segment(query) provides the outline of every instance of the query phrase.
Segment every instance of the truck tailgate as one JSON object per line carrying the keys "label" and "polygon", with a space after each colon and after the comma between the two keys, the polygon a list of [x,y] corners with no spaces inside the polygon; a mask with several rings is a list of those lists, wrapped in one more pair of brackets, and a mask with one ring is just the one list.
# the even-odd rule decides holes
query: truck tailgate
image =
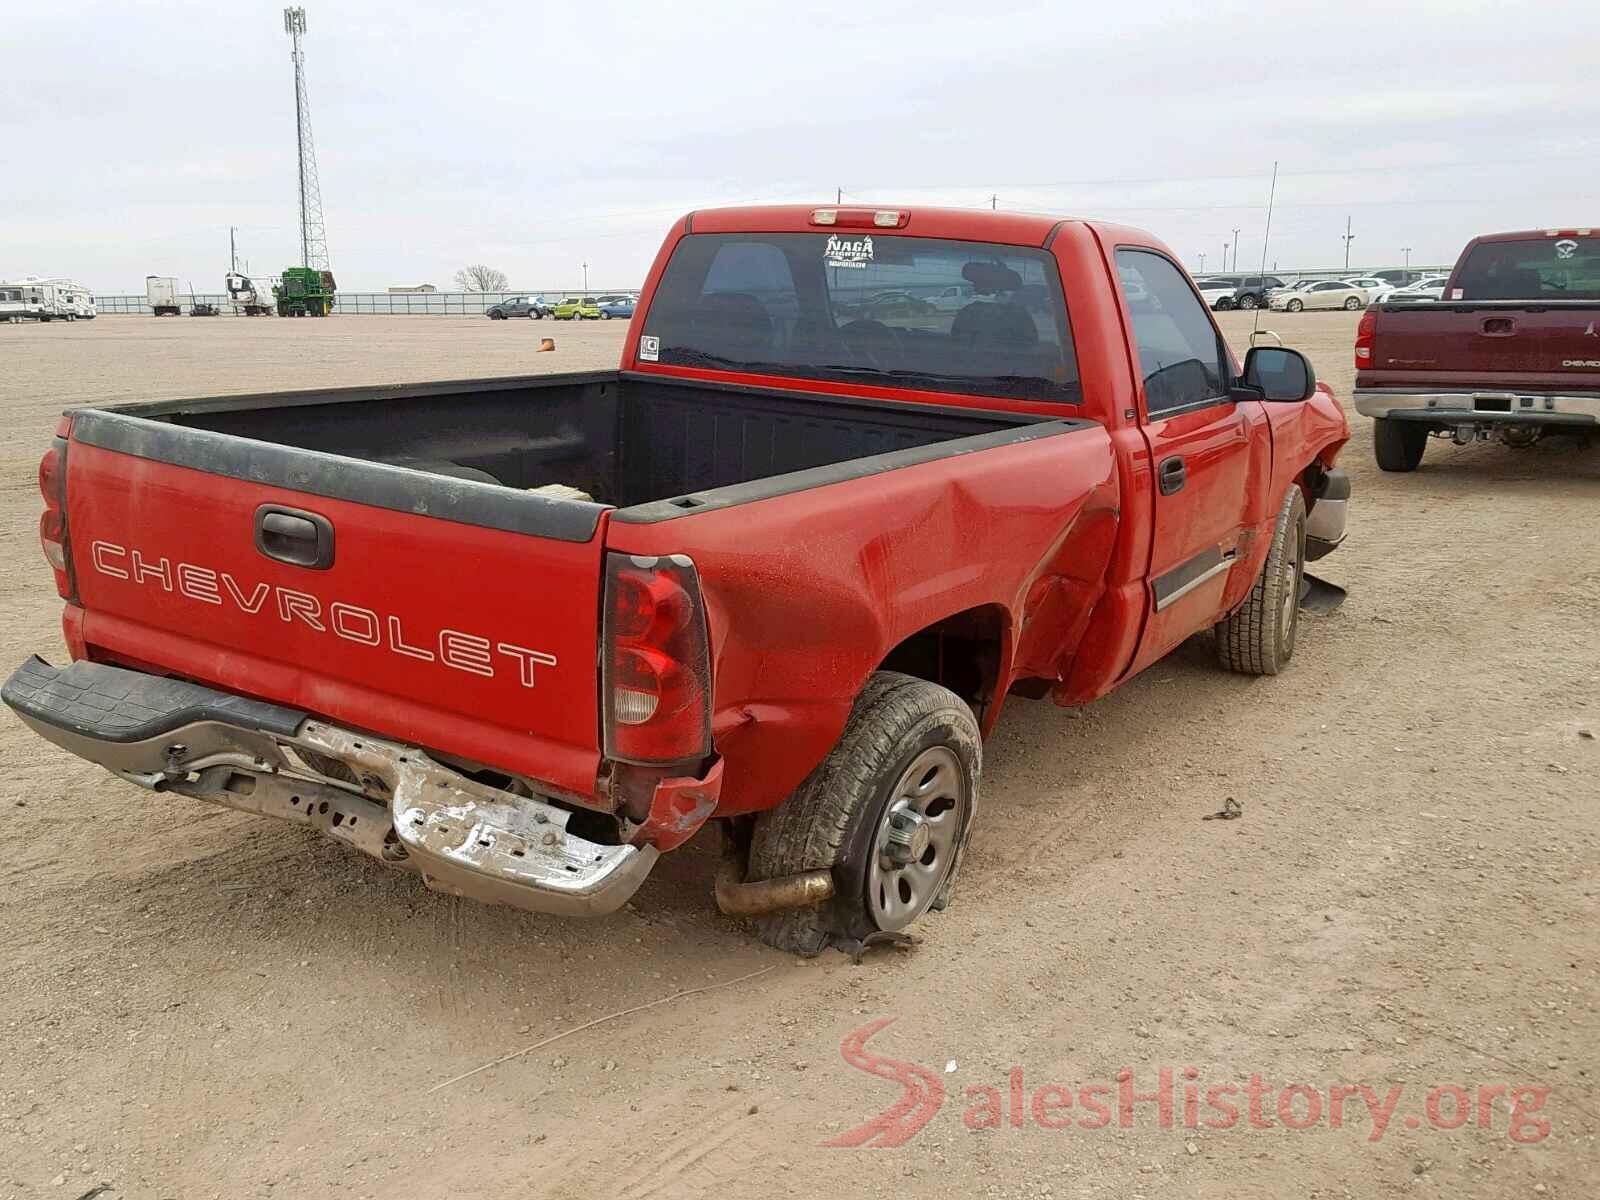
{"label": "truck tailgate", "polygon": [[1377,314],[1372,370],[1363,374],[1363,386],[1399,386],[1420,375],[1438,384],[1471,383],[1481,386],[1600,390],[1600,302],[1531,303],[1483,301],[1468,303],[1446,302],[1385,307]]}
{"label": "truck tailgate", "polygon": [[104,412],[77,413],[67,463],[68,528],[89,656],[170,671],[220,688],[287,704],[405,742],[525,774],[579,800],[593,796],[599,754],[596,660],[605,507],[535,496],[509,489]]}

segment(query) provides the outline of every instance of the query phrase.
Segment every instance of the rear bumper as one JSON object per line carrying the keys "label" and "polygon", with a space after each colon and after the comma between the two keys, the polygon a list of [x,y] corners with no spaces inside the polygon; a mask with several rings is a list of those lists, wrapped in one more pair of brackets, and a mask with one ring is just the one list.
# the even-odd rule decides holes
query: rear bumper
{"label": "rear bumper", "polygon": [[1499,390],[1438,392],[1390,389],[1356,389],[1353,401],[1358,412],[1369,417],[1416,421],[1445,425],[1480,424],[1517,424],[1588,426],[1600,425],[1600,394],[1531,393]]}
{"label": "rear bumper", "polygon": [[35,733],[130,782],[308,826],[390,865],[415,872],[434,890],[533,911],[569,915],[598,915],[614,911],[633,895],[660,855],[651,845],[606,845],[567,832],[568,811],[542,800],[493,788],[432,760],[422,751],[322,722],[298,711],[181,681],[84,661],[59,669],[36,657],[24,662],[0,691],[0,696]]}

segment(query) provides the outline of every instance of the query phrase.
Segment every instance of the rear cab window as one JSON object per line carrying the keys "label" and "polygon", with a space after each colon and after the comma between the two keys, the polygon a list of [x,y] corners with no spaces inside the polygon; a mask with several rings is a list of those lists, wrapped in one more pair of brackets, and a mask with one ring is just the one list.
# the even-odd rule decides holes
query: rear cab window
{"label": "rear cab window", "polygon": [[873,384],[919,390],[1068,404],[1081,404],[1082,395],[1067,313],[1053,256],[1031,247],[910,237],[859,230],[837,230],[824,233],[694,234],[679,241],[646,315],[645,335],[659,340],[659,363],[783,377]]}
{"label": "rear cab window", "polygon": [[1467,300],[1506,300],[1547,299],[1600,300],[1600,236],[1563,236],[1484,242],[1473,247],[1457,274],[1451,298]]}

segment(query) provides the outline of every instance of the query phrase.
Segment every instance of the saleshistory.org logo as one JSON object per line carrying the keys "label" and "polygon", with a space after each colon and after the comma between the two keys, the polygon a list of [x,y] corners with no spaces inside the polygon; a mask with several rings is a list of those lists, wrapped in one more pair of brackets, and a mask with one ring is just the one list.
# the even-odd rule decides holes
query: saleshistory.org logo
{"label": "saleshistory.org logo", "polygon": [[515,671],[522,687],[534,688],[536,669],[556,667],[557,657],[545,652],[455,629],[442,629],[425,641],[404,628],[401,617],[343,601],[325,602],[315,595],[265,582],[243,583],[228,572],[158,556],[148,558],[138,550],[99,540],[91,543],[89,556],[96,573],[178,595],[199,603],[233,608],[245,615],[297,625],[350,642],[421,662],[431,662],[489,679],[507,670]]}
{"label": "saleshistory.org logo", "polygon": [[[964,1086],[962,1124],[970,1131],[1036,1128],[1044,1130],[1127,1128],[1151,1122],[1161,1129],[1209,1130],[1342,1129],[1347,1119],[1358,1125],[1366,1118],[1368,1142],[1380,1142],[1396,1118],[1404,1128],[1504,1130],[1512,1143],[1535,1144],[1549,1136],[1551,1123],[1542,1113],[1550,1088],[1500,1083],[1434,1085],[1426,1091],[1422,1115],[1403,1111],[1404,1086],[1337,1083],[1322,1087],[1296,1083],[1274,1088],[1253,1072],[1245,1082],[1202,1083],[1197,1067],[1158,1067],[1139,1090],[1134,1069],[1123,1067],[1111,1082],[1028,1084],[1022,1066],[1011,1066],[1002,1082]],[[832,1148],[894,1148],[910,1141],[939,1114],[947,1098],[946,1078],[931,1068],[872,1052],[866,1043],[897,1019],[885,1016],[849,1033],[840,1045],[847,1065],[902,1087],[901,1097],[875,1117],[822,1143]]]}

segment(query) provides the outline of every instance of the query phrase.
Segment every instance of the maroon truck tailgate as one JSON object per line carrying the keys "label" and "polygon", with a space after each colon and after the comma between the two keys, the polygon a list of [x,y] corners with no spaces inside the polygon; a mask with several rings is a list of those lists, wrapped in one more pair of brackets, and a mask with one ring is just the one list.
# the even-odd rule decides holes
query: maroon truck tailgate
{"label": "maroon truck tailgate", "polygon": [[1600,302],[1564,305],[1441,302],[1383,308],[1377,315],[1371,368],[1362,371],[1359,387],[1401,386],[1425,380],[1431,385],[1600,391]]}

